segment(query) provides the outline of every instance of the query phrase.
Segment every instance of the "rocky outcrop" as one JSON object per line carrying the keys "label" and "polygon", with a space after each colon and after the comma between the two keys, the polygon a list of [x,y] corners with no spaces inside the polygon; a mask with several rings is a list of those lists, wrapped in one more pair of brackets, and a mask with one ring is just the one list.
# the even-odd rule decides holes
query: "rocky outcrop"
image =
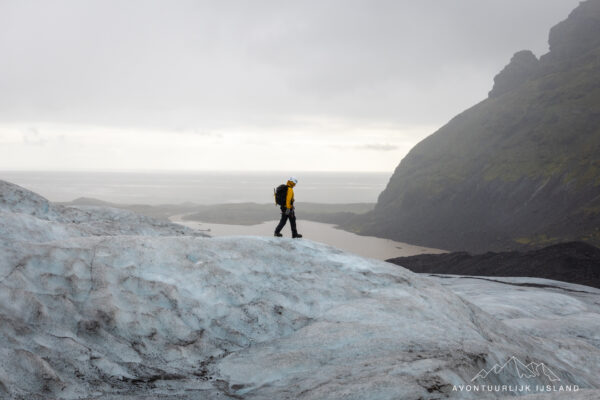
{"label": "rocky outcrop", "polygon": [[600,49],[598,31],[600,27],[600,0],[590,0],[581,4],[568,19],[553,29],[550,42],[552,50],[537,62],[531,52],[519,52],[498,76],[489,98],[462,113],[413,148],[396,169],[373,212],[355,218],[343,226],[359,233],[384,237],[425,246],[458,251],[484,252],[544,246],[559,242],[578,240],[600,246]]}
{"label": "rocky outcrop", "polygon": [[500,95],[520,86],[522,84],[527,80],[534,76],[537,70],[538,60],[532,52],[528,50],[524,50],[514,54],[510,62],[494,79],[494,88],[489,92],[489,97],[495,97]]}
{"label": "rocky outcrop", "polygon": [[550,30],[549,39],[550,52],[547,57],[549,60],[569,60],[580,56],[600,46],[600,2],[593,0],[583,1],[570,15],[568,19],[559,23]]}

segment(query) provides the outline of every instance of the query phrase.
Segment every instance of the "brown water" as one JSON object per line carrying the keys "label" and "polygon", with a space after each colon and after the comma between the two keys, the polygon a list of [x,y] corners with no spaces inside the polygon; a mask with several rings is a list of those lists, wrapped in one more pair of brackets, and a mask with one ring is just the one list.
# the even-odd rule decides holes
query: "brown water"
{"label": "brown water", "polygon": [[[334,225],[315,222],[298,220],[297,224],[299,232],[304,236],[303,240],[311,240],[324,243],[361,256],[383,260],[395,257],[408,256],[429,253],[444,253],[444,250],[423,247],[395,241],[368,236],[362,236],[335,228]],[[236,236],[240,235],[259,236],[273,236],[274,229],[278,221],[271,221],[255,225],[232,225],[208,223],[181,220],[180,216],[173,216],[171,221],[196,229],[205,230],[212,236]],[[291,231],[288,223],[282,232],[285,237],[291,237]]]}

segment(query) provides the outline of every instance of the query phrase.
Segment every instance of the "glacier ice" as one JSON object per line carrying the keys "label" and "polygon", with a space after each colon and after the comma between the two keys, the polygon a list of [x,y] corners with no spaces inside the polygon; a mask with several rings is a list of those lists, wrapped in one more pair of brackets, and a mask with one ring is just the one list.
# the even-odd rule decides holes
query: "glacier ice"
{"label": "glacier ice", "polygon": [[[359,257],[316,242],[262,237],[206,237],[190,229],[115,209],[60,207],[17,186],[0,182],[0,397],[36,399],[166,398],[170,399],[231,398],[264,399],[391,399],[482,398],[480,393],[452,391],[454,386],[468,384],[476,374],[514,356],[528,364],[532,362],[547,364],[565,385],[577,385],[583,389],[570,397],[597,395],[600,384],[600,344],[598,340],[599,290],[563,284],[552,289],[454,277],[426,277],[385,262]],[[509,371],[486,378],[493,384],[548,384],[543,375],[527,379]]]}

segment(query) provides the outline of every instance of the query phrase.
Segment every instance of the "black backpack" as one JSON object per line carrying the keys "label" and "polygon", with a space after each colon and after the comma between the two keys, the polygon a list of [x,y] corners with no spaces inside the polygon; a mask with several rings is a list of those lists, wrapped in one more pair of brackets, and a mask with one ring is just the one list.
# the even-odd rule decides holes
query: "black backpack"
{"label": "black backpack", "polygon": [[277,205],[284,206],[286,205],[286,201],[287,195],[288,186],[284,184],[283,184],[274,189],[275,202]]}

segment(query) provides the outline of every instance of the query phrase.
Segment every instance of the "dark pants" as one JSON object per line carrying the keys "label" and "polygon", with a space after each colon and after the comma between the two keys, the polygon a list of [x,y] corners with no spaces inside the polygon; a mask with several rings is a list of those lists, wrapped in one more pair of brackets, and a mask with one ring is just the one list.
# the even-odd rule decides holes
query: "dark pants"
{"label": "dark pants", "polygon": [[293,237],[297,235],[296,223],[296,219],[295,215],[294,210],[290,211],[289,215],[286,215],[285,210],[286,209],[282,209],[282,213],[280,221],[275,230],[275,233],[279,234],[285,225],[289,217],[289,219]]}

